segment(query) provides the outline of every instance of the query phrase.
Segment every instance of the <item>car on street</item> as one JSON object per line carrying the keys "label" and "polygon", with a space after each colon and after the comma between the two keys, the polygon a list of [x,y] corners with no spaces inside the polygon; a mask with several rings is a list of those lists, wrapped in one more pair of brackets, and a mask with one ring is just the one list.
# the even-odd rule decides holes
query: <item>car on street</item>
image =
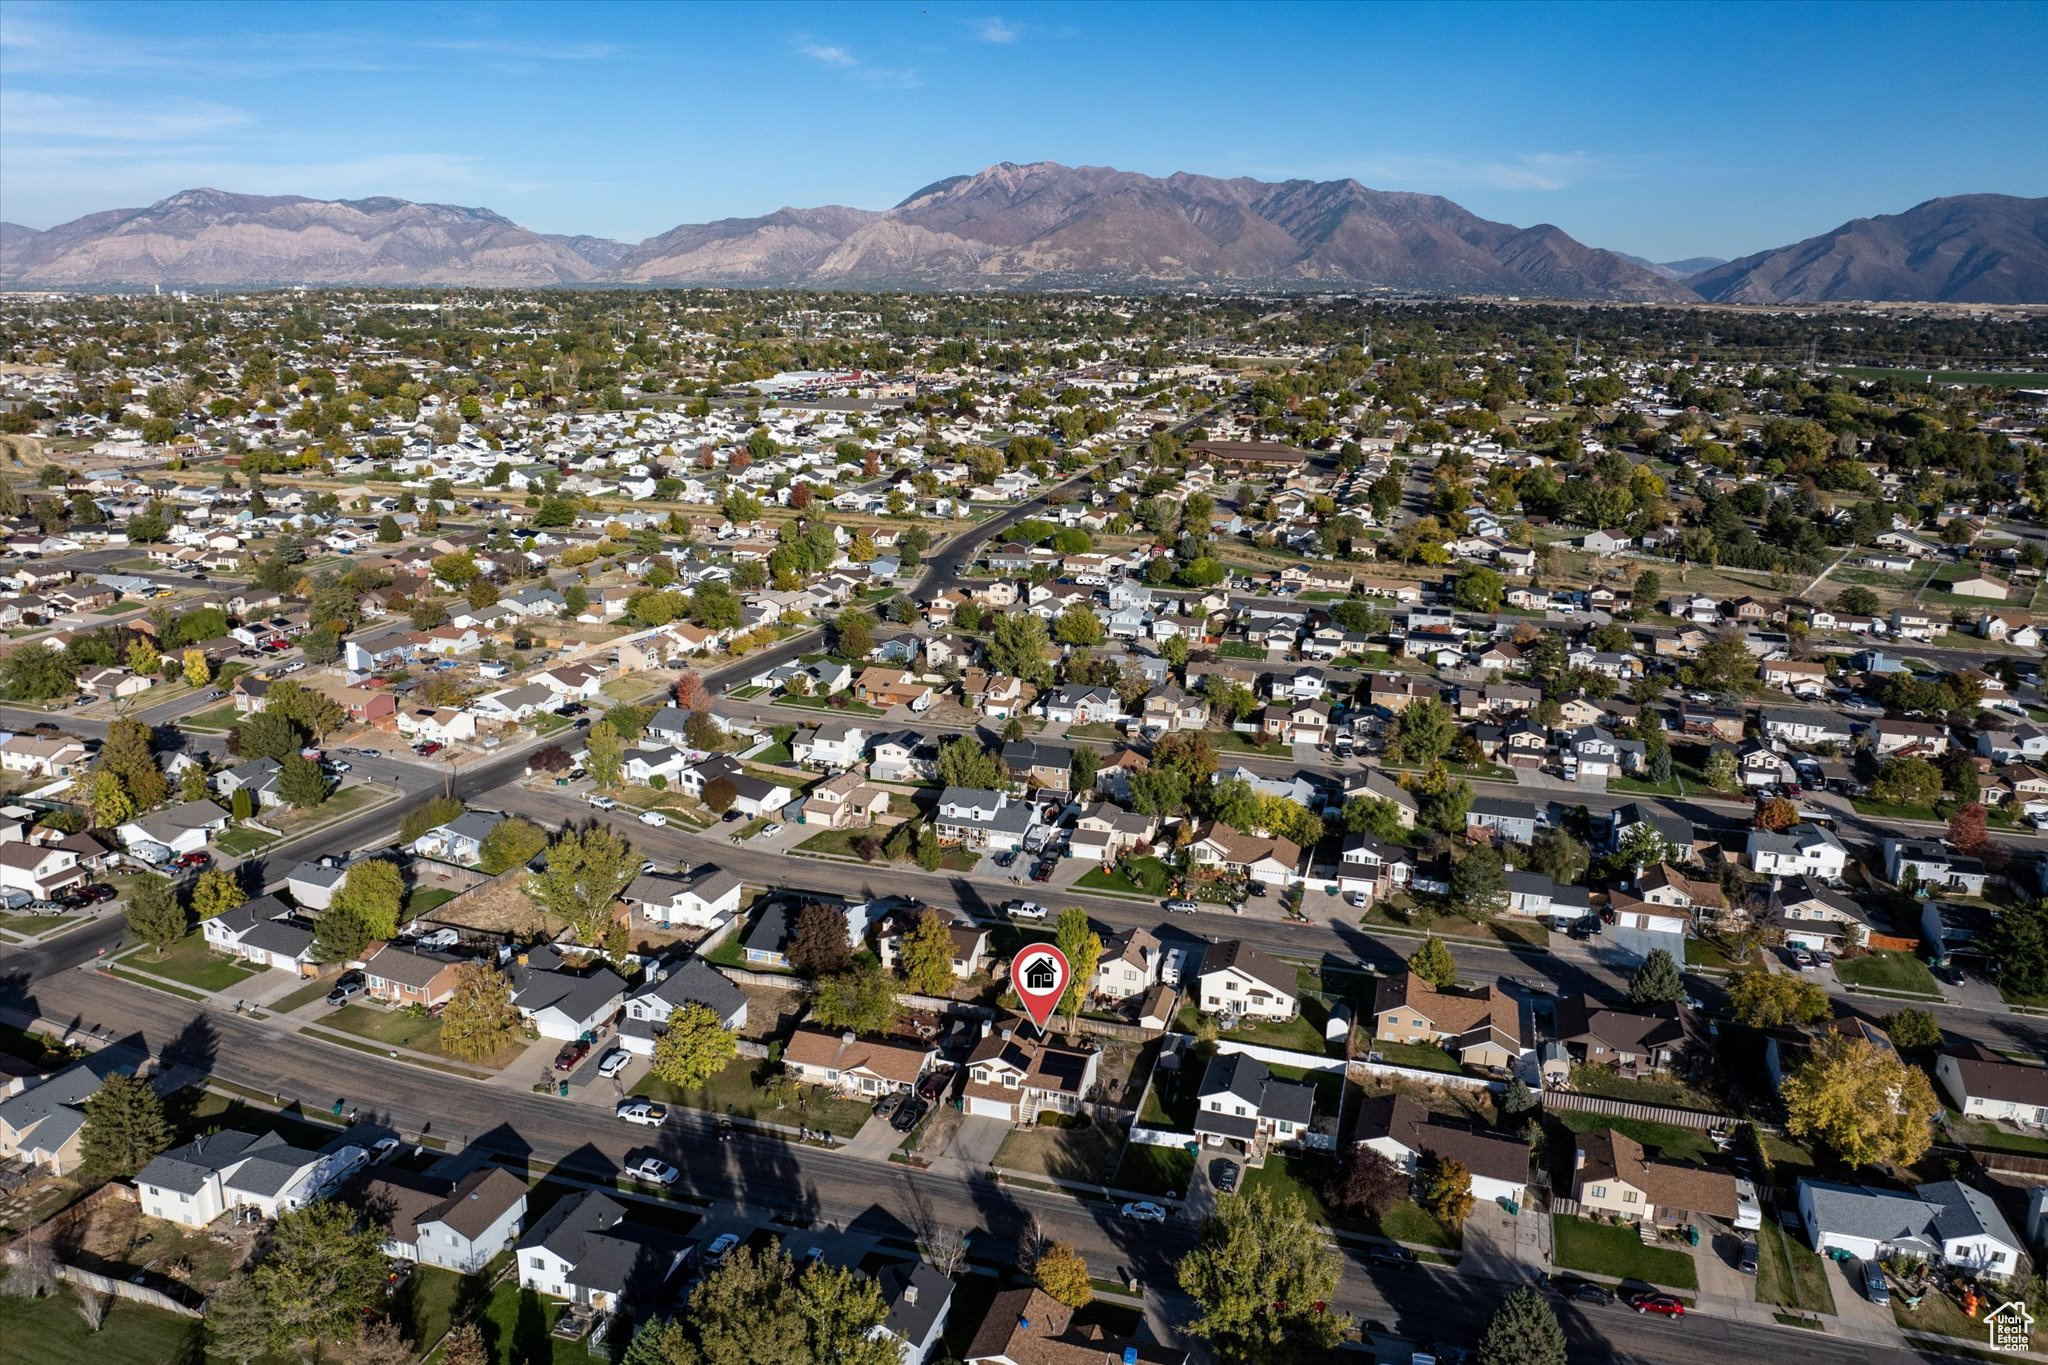
{"label": "car on street", "polygon": [[1551,1289],[1562,1297],[1572,1301],[1593,1306],[1609,1306],[1615,1302],[1616,1296],[1612,1290],[1604,1286],[1575,1275],[1565,1274],[1553,1274],[1550,1279]]}
{"label": "car on street", "polygon": [[651,875],[656,873],[657,869],[657,865],[653,859],[643,859],[640,870],[643,875]]}
{"label": "car on street", "polygon": [[367,988],[366,984],[360,981],[346,983],[339,983],[331,989],[326,998],[327,1004],[335,1006],[344,1005],[356,997],[366,994]]}
{"label": "car on street", "polygon": [[1873,1305],[1881,1307],[1889,1307],[1890,1299],[1888,1287],[1883,1269],[1880,1263],[1874,1260],[1865,1260],[1863,1268],[1863,1281],[1867,1296]]}
{"label": "car on street", "polygon": [[1220,1159],[1211,1165],[1211,1183],[1219,1193],[1231,1193],[1236,1189],[1239,1177],[1239,1169],[1235,1162],[1225,1159]]}
{"label": "car on street", "polygon": [[1047,915],[1046,908],[1033,902],[1025,901],[1013,901],[1005,905],[1004,912],[1010,919],[1043,920]]}
{"label": "car on street", "polygon": [[558,1053],[554,1062],[554,1070],[566,1072],[572,1070],[586,1058],[591,1050],[591,1044],[587,1041],[580,1039],[565,1044]]}
{"label": "car on street", "polygon": [[608,1078],[617,1077],[631,1061],[631,1055],[622,1048],[613,1048],[606,1053],[599,1063],[598,1073],[601,1077]]}
{"label": "car on street", "polygon": [[1120,1212],[1123,1217],[1142,1222],[1163,1223],[1167,1215],[1165,1208],[1151,1201],[1134,1201],[1122,1205]]}
{"label": "car on street", "polygon": [[1753,1276],[1757,1275],[1759,1270],[1759,1244],[1754,1238],[1745,1238],[1741,1247],[1738,1263],[1740,1273]]}
{"label": "car on street", "polygon": [[662,813],[655,810],[646,810],[639,816],[640,822],[646,825],[660,827],[664,827],[668,824],[667,817]]}
{"label": "car on street", "polygon": [[912,1131],[929,1111],[929,1107],[924,1101],[912,1098],[902,1103],[889,1120],[892,1128],[899,1132],[908,1133]]}
{"label": "car on street", "polygon": [[717,1266],[740,1244],[740,1237],[735,1233],[728,1232],[720,1235],[706,1249],[705,1260],[706,1266]]}
{"label": "car on street", "polygon": [[663,1104],[641,1099],[630,1099],[620,1103],[614,1113],[619,1119],[642,1126],[660,1128],[665,1122],[669,1112]]}
{"label": "car on street", "polygon": [[1420,1265],[1417,1253],[1396,1243],[1375,1244],[1368,1248],[1367,1258],[1370,1263],[1394,1268],[1406,1268]]}
{"label": "car on street", "polygon": [[1673,1295],[1659,1292],[1631,1294],[1625,1302],[1639,1314],[1656,1314],[1679,1319],[1685,1315],[1685,1307],[1682,1301]]}
{"label": "car on street", "polygon": [[680,1178],[680,1172],[676,1167],[653,1156],[645,1156],[629,1164],[626,1173],[636,1180],[666,1186],[672,1185]]}
{"label": "car on street", "polygon": [[592,794],[587,799],[587,803],[594,808],[607,811],[616,809],[617,803],[615,799],[602,795]]}
{"label": "car on street", "polygon": [[1201,907],[1198,902],[1191,899],[1170,899],[1165,902],[1165,908],[1169,913],[1190,914],[1198,913]]}
{"label": "car on street", "polygon": [[336,774],[343,774],[352,770],[352,765],[345,760],[337,759],[329,759],[323,766],[330,772]]}

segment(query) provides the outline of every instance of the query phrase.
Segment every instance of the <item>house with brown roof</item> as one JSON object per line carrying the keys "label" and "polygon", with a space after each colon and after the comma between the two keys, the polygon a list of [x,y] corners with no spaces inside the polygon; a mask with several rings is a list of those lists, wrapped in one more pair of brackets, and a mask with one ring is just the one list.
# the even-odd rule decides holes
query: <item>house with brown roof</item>
{"label": "house with brown roof", "polygon": [[1937,1058],[1935,1074],[1950,1099],[1965,1116],[2036,1127],[2048,1127],[2048,1067],[2018,1064],[1974,1045],[1945,1051]]}
{"label": "house with brown roof", "polygon": [[1506,1070],[1534,1047],[1534,1024],[1520,1002],[1491,985],[1470,993],[1441,990],[1413,971],[1380,980],[1375,1001],[1375,1039],[1406,1044],[1436,1043],[1467,1065]]}
{"label": "house with brown roof", "polygon": [[922,709],[930,704],[932,695],[929,687],[917,681],[905,670],[872,666],[864,669],[854,680],[852,687],[855,702],[880,708],[901,705]]}
{"label": "house with brown roof", "polygon": [[1285,838],[1244,834],[1222,822],[1212,820],[1199,831],[1189,853],[1197,867],[1243,877],[1273,886],[1285,886],[1297,879],[1302,861],[1301,848]]}
{"label": "house with brown roof", "polygon": [[825,1085],[841,1091],[872,1095],[911,1090],[937,1055],[936,1049],[925,1043],[899,1039],[863,1039],[851,1031],[836,1033],[808,1026],[796,1028],[784,1050],[783,1061],[798,1081]]}
{"label": "house with brown roof", "polygon": [[821,825],[831,829],[867,828],[889,808],[889,796],[886,791],[863,780],[859,773],[848,771],[819,782],[806,796],[801,823]]}
{"label": "house with brown roof", "polygon": [[1632,1008],[1609,1007],[1584,994],[1561,998],[1555,1008],[1555,1037],[1564,1044],[1573,1061],[1581,1065],[1611,1067],[1624,1076],[1667,1071],[1677,1063],[1689,1038],[1684,1014],[1675,1003]]}
{"label": "house with brown roof", "polygon": [[1097,1081],[1100,1054],[1095,1050],[1072,1047],[1048,1038],[1024,1039],[1012,1028],[1004,1028],[982,1039],[967,1061],[967,1081],[963,1092],[964,1112],[970,1116],[993,1117],[1020,1124],[1033,1122],[1040,1112],[1049,1110],[1065,1114],[1076,1113]]}
{"label": "house with brown roof", "polygon": [[1353,1140],[1379,1153],[1406,1172],[1416,1174],[1426,1159],[1457,1161],[1470,1172],[1472,1194],[1480,1200],[1523,1200],[1529,1178],[1531,1153],[1528,1143],[1502,1135],[1477,1131],[1462,1123],[1436,1115],[1415,1099],[1397,1093],[1367,1099],[1360,1107]]}
{"label": "house with brown roof", "polygon": [[1581,1134],[1575,1154],[1574,1196],[1582,1211],[1662,1224],[1686,1223],[1700,1216],[1714,1217],[1741,1229],[1760,1227],[1760,1210],[1752,1190],[1730,1173],[1649,1158],[1640,1143],[1610,1128]]}
{"label": "house with brown roof", "polygon": [[967,1347],[963,1365],[1185,1365],[1188,1353],[1173,1348],[1109,1335],[1098,1325],[1076,1327],[1073,1310],[1034,1286],[1003,1291],[994,1296],[984,1320]]}
{"label": "house with brown roof", "polygon": [[457,973],[465,960],[440,953],[397,944],[374,944],[366,955],[363,966],[369,996],[389,1004],[434,1006],[452,997]]}
{"label": "house with brown roof", "polygon": [[379,1175],[364,1186],[360,1203],[384,1236],[384,1251],[390,1256],[467,1274],[480,1270],[492,1258],[515,1245],[524,1227],[527,1190],[525,1182],[500,1167],[481,1167],[455,1183],[393,1168],[379,1168]]}

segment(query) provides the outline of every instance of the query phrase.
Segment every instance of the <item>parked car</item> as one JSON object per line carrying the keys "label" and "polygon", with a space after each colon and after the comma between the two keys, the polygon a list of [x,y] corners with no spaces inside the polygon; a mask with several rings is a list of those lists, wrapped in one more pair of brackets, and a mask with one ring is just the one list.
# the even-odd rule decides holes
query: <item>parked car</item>
{"label": "parked car", "polygon": [[1015,863],[1016,857],[1015,851],[1005,851],[995,855],[994,862],[997,867],[1007,869]]}
{"label": "parked car", "polygon": [[1049,881],[1056,865],[1054,862],[1041,860],[1034,865],[1030,873],[1031,879],[1035,882],[1045,882]]}
{"label": "parked car", "polygon": [[326,998],[328,1004],[334,1006],[345,1005],[351,1000],[366,993],[367,988],[365,983],[359,981],[350,983],[338,984],[330,990]]}
{"label": "parked car", "polygon": [[1255,881],[1249,881],[1245,888],[1250,897],[1257,898],[1265,898],[1269,892],[1267,886],[1263,883]]}
{"label": "parked car", "polygon": [[1375,1244],[1368,1248],[1367,1258],[1370,1263],[1396,1268],[1406,1268],[1419,1266],[1419,1259],[1416,1252],[1397,1244]]}
{"label": "parked car", "polygon": [[1659,1292],[1632,1294],[1625,1302],[1639,1314],[1653,1313],[1673,1318],[1682,1318],[1686,1311],[1683,1302],[1673,1295]]}
{"label": "parked car", "polygon": [[1045,907],[1029,901],[1013,901],[1004,906],[1004,913],[1011,919],[1042,920],[1048,915]]}
{"label": "parked car", "polygon": [[950,1066],[940,1066],[935,1068],[919,1081],[916,1092],[919,1098],[928,1102],[935,1103],[943,1096],[954,1075],[954,1068]]}
{"label": "parked car", "polygon": [[211,853],[203,850],[197,850],[185,854],[176,859],[173,865],[181,869],[186,868],[203,871],[210,867],[214,861]]}
{"label": "parked car", "polygon": [[676,1167],[653,1156],[645,1156],[627,1165],[627,1173],[635,1179],[664,1186],[672,1185],[679,1179],[680,1173]]}
{"label": "parked car", "polygon": [[1220,1159],[1211,1166],[1211,1181],[1215,1189],[1221,1193],[1231,1193],[1236,1189],[1239,1177],[1239,1169],[1235,1162],[1225,1159]]}
{"label": "parked car", "polygon": [[1165,902],[1165,908],[1169,913],[1194,914],[1199,912],[1201,908],[1199,903],[1191,899],[1170,899]]}
{"label": "parked car", "polygon": [[1135,1201],[1122,1205],[1120,1212],[1122,1216],[1136,1221],[1158,1223],[1164,1223],[1167,1213],[1164,1207],[1151,1201]]}
{"label": "parked car", "polygon": [[639,818],[640,822],[646,825],[660,827],[665,827],[668,823],[666,816],[660,812],[653,809],[642,812]]}
{"label": "parked car", "polygon": [[324,765],[329,772],[336,774],[344,774],[352,770],[352,765],[345,760],[337,759],[328,759]]}
{"label": "parked car", "polygon": [[629,1099],[620,1103],[615,1111],[616,1117],[636,1125],[660,1128],[665,1122],[669,1112],[664,1105],[650,1101]]}
{"label": "parked car", "polygon": [[890,1120],[891,1127],[898,1132],[908,1133],[912,1131],[929,1111],[929,1106],[923,1101],[913,1097],[901,1103]]}
{"label": "parked car", "polygon": [[888,1091],[878,1097],[871,1107],[871,1114],[876,1117],[887,1117],[892,1115],[905,1098],[901,1091]]}
{"label": "parked car", "polygon": [[745,819],[743,813],[737,810],[728,810],[721,818],[722,822],[727,823],[735,823]]}
{"label": "parked car", "polygon": [[1966,983],[1966,976],[1959,967],[1951,963],[1943,963],[1933,967],[1933,973],[1940,980],[1949,985],[1961,987]]}
{"label": "parked car", "polygon": [[1609,1288],[1575,1275],[1558,1274],[1551,1276],[1550,1283],[1552,1289],[1562,1297],[1572,1301],[1593,1306],[1607,1306],[1615,1303],[1616,1295]]}
{"label": "parked car", "polygon": [[587,803],[594,808],[608,811],[616,809],[617,801],[607,796],[593,794],[587,797]]}
{"label": "parked car", "polygon": [[1738,1266],[1740,1273],[1753,1276],[1758,1274],[1759,1266],[1759,1244],[1754,1238],[1747,1238],[1742,1243]]}
{"label": "parked car", "polygon": [[442,927],[420,937],[415,943],[418,947],[430,950],[444,950],[455,947],[460,942],[460,936],[457,930],[451,927]]}
{"label": "parked car", "polygon": [[374,1163],[384,1161],[394,1154],[402,1144],[397,1136],[387,1136],[374,1143],[369,1152],[369,1162]]}
{"label": "parked car", "polygon": [[1864,1284],[1867,1296],[1872,1304],[1881,1307],[1889,1307],[1890,1299],[1888,1287],[1882,1265],[1874,1260],[1865,1260],[1864,1265]]}
{"label": "parked car", "polygon": [[598,1073],[601,1077],[608,1078],[617,1077],[631,1061],[631,1055],[622,1048],[613,1048],[606,1053],[599,1063]]}
{"label": "parked car", "polygon": [[565,1044],[558,1053],[554,1063],[555,1070],[564,1072],[572,1070],[586,1058],[591,1050],[591,1044],[587,1041],[580,1039]]}
{"label": "parked car", "polygon": [[740,1238],[737,1234],[729,1232],[721,1235],[707,1247],[704,1260],[707,1266],[717,1266],[740,1244]]}
{"label": "parked car", "polygon": [[429,741],[414,746],[414,752],[420,756],[432,756],[442,750],[446,746],[436,741]]}

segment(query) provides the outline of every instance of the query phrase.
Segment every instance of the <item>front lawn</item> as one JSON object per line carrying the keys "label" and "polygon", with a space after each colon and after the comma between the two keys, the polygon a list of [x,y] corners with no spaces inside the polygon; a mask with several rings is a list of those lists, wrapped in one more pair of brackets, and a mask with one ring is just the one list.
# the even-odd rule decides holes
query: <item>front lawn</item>
{"label": "front lawn", "polygon": [[798,697],[786,693],[776,699],[774,704],[814,710],[825,710],[870,717],[884,715],[883,710],[855,701],[845,693],[836,694],[834,698],[823,698],[815,696]]}
{"label": "front lawn", "polygon": [[1075,882],[1076,889],[1094,889],[1149,898],[1165,896],[1171,884],[1171,873],[1164,863],[1150,856],[1126,860],[1113,869],[1095,868],[1085,874]]}
{"label": "front lawn", "polygon": [[1913,954],[1893,951],[1876,951],[1852,958],[1838,959],[1835,964],[1836,977],[1845,984],[1939,999],[1942,993],[1925,963]]}
{"label": "front lawn", "polygon": [[1481,923],[1462,915],[1438,911],[1434,906],[1422,906],[1402,895],[1384,900],[1375,900],[1361,916],[1360,922],[1367,930],[1384,927],[1426,933],[1449,939],[1475,939],[1487,942],[1548,948],[1548,929],[1538,922],[1505,915]]}
{"label": "front lawn", "polygon": [[238,720],[236,705],[231,701],[212,709],[186,716],[175,722],[179,728],[219,733],[232,729]]}
{"label": "front lawn", "polygon": [[1932,822],[1939,818],[1932,807],[1898,805],[1860,797],[1851,797],[1851,804],[1859,814],[1889,819],[1916,820]]}
{"label": "front lawn", "polygon": [[855,1135],[870,1115],[871,1105],[864,1100],[843,1098],[815,1085],[798,1086],[795,1098],[786,1107],[776,1108],[755,1080],[767,1065],[754,1059],[736,1058],[704,1087],[686,1091],[649,1074],[635,1086],[632,1094],[709,1112],[726,1113],[788,1127],[806,1126],[821,1128],[843,1138]]}
{"label": "front lawn", "polygon": [[264,1007],[271,1013],[285,1014],[323,997],[333,988],[330,979],[314,978],[296,990]]}
{"label": "front lawn", "polygon": [[[1734,956],[1725,941],[1710,935],[1701,935],[1685,939],[1686,966],[1716,971],[1735,971],[1744,961]],[[1749,958],[1755,957],[1752,949]]]}
{"label": "front lawn", "polygon": [[1462,1246],[1462,1229],[1445,1223],[1411,1198],[1404,1198],[1392,1206],[1377,1220],[1379,1235],[1398,1242],[1419,1244],[1454,1250]]}
{"label": "front lawn", "polygon": [[1634,1226],[1598,1223],[1587,1219],[1553,1215],[1554,1264],[1561,1269],[1572,1269],[1617,1280],[1641,1280],[1660,1287],[1696,1291],[1698,1287],[1696,1268],[1690,1254],[1675,1249],[1644,1245]]}
{"label": "front lawn", "polygon": [[347,1033],[396,1048],[439,1054],[440,1019],[402,1009],[395,1009],[382,1006],[350,1004],[319,1020],[322,1027]]}
{"label": "front lawn", "polygon": [[1091,1122],[1068,1128],[1056,1127],[1042,1122],[1032,1127],[1015,1129],[1004,1139],[993,1162],[1001,1168],[1043,1177],[1089,1184],[1110,1183],[1122,1154],[1124,1135],[1120,1129],[1107,1123]]}
{"label": "front lawn", "polygon": [[1132,1143],[1127,1145],[1114,1181],[1115,1187],[1142,1194],[1180,1198],[1189,1190],[1196,1158],[1184,1147]]}
{"label": "front lawn", "polygon": [[195,929],[182,941],[160,957],[146,947],[129,956],[129,964],[133,969],[164,977],[206,992],[217,992],[229,989],[259,974],[259,970],[238,960],[214,954],[201,932]]}
{"label": "front lawn", "polygon": [[1244,1189],[1263,1188],[1273,1197],[1292,1196],[1302,1201],[1312,1222],[1328,1227],[1335,1221],[1332,1212],[1325,1204],[1320,1191],[1324,1162],[1318,1158],[1276,1152],[1269,1155],[1262,1167],[1243,1169]]}
{"label": "front lawn", "polygon": [[1800,1311],[1832,1315],[1835,1309],[1824,1258],[1788,1236],[1781,1224],[1774,1220],[1758,1231],[1759,1265],[1756,1286],[1757,1301]]}
{"label": "front lawn", "polygon": [[215,839],[215,848],[221,853],[232,857],[245,858],[280,841],[280,836],[244,827],[228,830]]}

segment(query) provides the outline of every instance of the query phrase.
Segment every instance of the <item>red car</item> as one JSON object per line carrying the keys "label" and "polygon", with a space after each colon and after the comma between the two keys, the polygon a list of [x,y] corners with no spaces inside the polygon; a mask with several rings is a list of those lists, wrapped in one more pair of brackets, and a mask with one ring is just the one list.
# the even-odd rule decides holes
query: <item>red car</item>
{"label": "red car", "polygon": [[566,1044],[559,1052],[554,1063],[554,1068],[558,1071],[571,1071],[590,1053],[592,1044],[580,1039]]}
{"label": "red car", "polygon": [[190,868],[204,870],[211,866],[213,859],[212,855],[205,851],[194,851],[181,856],[176,861],[175,866],[182,868]]}
{"label": "red car", "polygon": [[1640,1314],[1655,1313],[1673,1318],[1682,1318],[1686,1311],[1683,1302],[1674,1296],[1662,1293],[1643,1293],[1628,1297],[1627,1304]]}
{"label": "red car", "polygon": [[429,741],[415,746],[415,752],[421,756],[431,756],[439,752],[444,746],[439,742]]}

